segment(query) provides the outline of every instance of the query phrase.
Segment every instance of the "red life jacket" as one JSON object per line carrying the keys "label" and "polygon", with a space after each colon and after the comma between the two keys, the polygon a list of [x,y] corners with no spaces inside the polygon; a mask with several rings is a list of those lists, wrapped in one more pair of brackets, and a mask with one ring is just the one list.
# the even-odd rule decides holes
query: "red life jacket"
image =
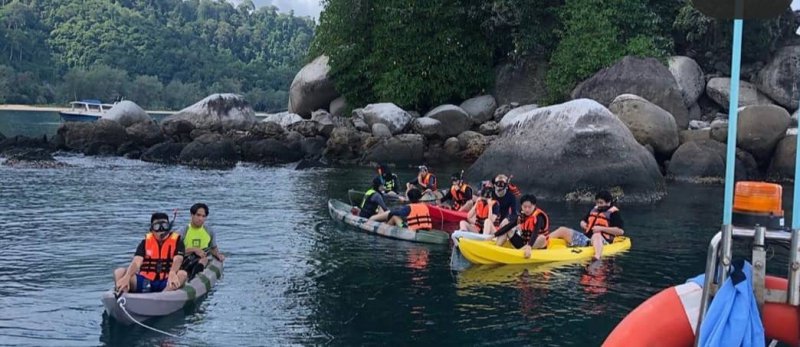
{"label": "red life jacket", "polygon": [[[620,210],[615,206],[610,207],[609,209],[604,212],[600,212],[596,206],[591,210],[588,218],[584,232],[590,239],[593,234],[591,230],[593,226],[610,227],[610,218],[613,213]],[[614,239],[614,235],[608,234],[602,231],[601,235],[607,242],[611,243]]]}
{"label": "red life jacket", "polygon": [[153,233],[147,233],[145,240],[145,254],[142,265],[140,268],[139,274],[151,281],[167,279],[175,253],[179,236],[177,233],[172,232],[160,243]]}
{"label": "red life jacket", "polygon": [[[520,236],[522,236],[525,242],[529,242],[531,238],[537,231],[537,229],[541,229],[542,234],[545,238],[549,238],[549,218],[544,211],[537,207],[531,215],[527,216],[520,214],[518,218],[518,227],[520,231]],[[543,214],[545,226],[541,227],[537,225],[538,216]]]}
{"label": "red life jacket", "polygon": [[431,217],[429,212],[428,205],[421,203],[415,203],[409,205],[411,210],[406,220],[407,225],[408,229],[416,231],[421,230],[431,230],[433,226]]}
{"label": "red life jacket", "polygon": [[453,210],[459,210],[466,202],[465,194],[469,186],[463,182],[460,187],[451,186],[450,193],[452,198],[453,204]]}

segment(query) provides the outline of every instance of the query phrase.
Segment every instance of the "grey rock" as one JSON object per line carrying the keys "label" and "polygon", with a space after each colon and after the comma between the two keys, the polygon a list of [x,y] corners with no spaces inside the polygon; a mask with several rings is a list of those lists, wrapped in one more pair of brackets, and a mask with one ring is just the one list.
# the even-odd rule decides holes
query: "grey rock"
{"label": "grey rock", "polygon": [[247,130],[257,121],[253,109],[243,96],[236,94],[213,94],[200,101],[164,119],[163,124],[179,120],[185,120],[190,122],[197,128],[215,130],[222,129],[229,130],[227,129]]}
{"label": "grey rock", "polygon": [[[730,78],[717,77],[709,80],[706,86],[706,94],[725,111],[728,111],[730,99]],[[771,105],[774,103],[765,95],[757,90],[756,86],[746,81],[740,81],[740,86],[739,99],[738,103],[739,107],[754,105]]]}
{"label": "grey rock", "polygon": [[468,114],[464,110],[457,106],[448,104],[439,106],[431,110],[424,117],[436,119],[442,123],[439,129],[439,135],[443,137],[455,136],[466,130],[470,129],[473,123]]}
{"label": "grey rock", "polygon": [[384,138],[374,146],[370,148],[365,157],[365,161],[372,162],[390,162],[398,164],[421,164],[424,160],[424,136],[417,134],[401,134],[390,138]]}
{"label": "grey rock", "polygon": [[620,118],[630,130],[636,140],[643,145],[649,145],[658,153],[664,155],[669,155],[679,146],[679,138],[678,129],[674,119],[668,112],[654,104],[638,96],[630,94],[623,94],[614,99],[608,109]]}
{"label": "grey rock", "polygon": [[328,76],[330,69],[328,56],[323,55],[318,57],[299,71],[290,85],[289,95],[288,112],[297,114],[305,118],[310,118],[312,112],[321,108],[329,107],[330,103],[339,96],[335,89],[333,82]]}
{"label": "grey rock", "polygon": [[417,133],[430,138],[436,136],[441,132],[440,127],[441,129],[442,123],[438,120],[433,118],[425,117],[416,118],[413,122],[413,130]]}
{"label": "grey rock", "polygon": [[[669,176],[676,180],[697,183],[724,183],[726,158],[726,145],[717,141],[711,140],[688,141],[679,147],[673,155],[669,163],[667,170]],[[736,180],[743,180],[757,177],[758,173],[755,159],[749,154],[741,150],[737,150],[736,158],[735,173]]]}
{"label": "grey rock", "polygon": [[464,101],[459,107],[465,111],[469,116],[474,124],[481,124],[493,118],[495,110],[497,109],[497,103],[495,99],[492,95],[482,95],[484,96],[475,97]]}
{"label": "grey rock", "polygon": [[380,103],[378,104],[370,104],[362,110],[364,119],[367,125],[371,128],[374,124],[379,123],[386,125],[393,135],[401,132],[409,125],[412,120],[412,116],[407,112],[392,103]]}
{"label": "grey rock", "polygon": [[673,116],[679,129],[686,129],[689,121],[688,108],[684,101],[681,90],[669,69],[655,58],[642,58],[626,56],[612,66],[602,70],[587,80],[579,84],[572,92],[572,99],[586,98],[595,100],[603,105],[608,106],[618,96],[622,94],[632,94],[640,96],[667,111]]}
{"label": "grey rock", "polygon": [[147,122],[152,122],[151,117],[147,114],[145,110],[133,102],[128,100],[124,100],[117,103],[106,113],[102,117],[102,119],[114,120],[121,124],[124,127],[128,127],[136,123]]}
{"label": "grey rock", "polygon": [[372,132],[373,136],[380,138],[388,138],[392,137],[392,134],[388,127],[384,124],[380,123],[376,123],[372,125]]}
{"label": "grey rock", "polygon": [[696,103],[697,99],[705,92],[705,77],[703,72],[699,65],[691,58],[684,56],[673,56],[668,59],[669,70],[674,77],[680,90],[686,106],[689,107]]}

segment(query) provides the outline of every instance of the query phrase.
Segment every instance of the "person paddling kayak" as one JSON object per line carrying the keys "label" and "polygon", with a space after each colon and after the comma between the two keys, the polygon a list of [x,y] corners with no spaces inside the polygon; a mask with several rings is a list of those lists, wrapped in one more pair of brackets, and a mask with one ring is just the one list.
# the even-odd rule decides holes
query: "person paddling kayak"
{"label": "person paddling kayak", "polygon": [[128,268],[118,268],[114,271],[115,289],[117,293],[133,292],[138,293],[156,292],[177,290],[183,286],[188,276],[186,271],[178,269],[182,263],[185,250],[184,244],[177,233],[170,231],[171,224],[167,214],[159,212],[152,214],[150,230],[140,243]]}

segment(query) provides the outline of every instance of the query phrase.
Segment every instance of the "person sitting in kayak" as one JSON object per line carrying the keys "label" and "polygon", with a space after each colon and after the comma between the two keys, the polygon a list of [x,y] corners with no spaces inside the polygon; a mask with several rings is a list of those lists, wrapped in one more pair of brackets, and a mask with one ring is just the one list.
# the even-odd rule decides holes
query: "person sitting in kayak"
{"label": "person sitting in kayak", "polygon": [[390,168],[386,164],[382,163],[377,167],[378,177],[382,182],[385,187],[385,195],[402,200],[406,199],[400,195],[400,190],[399,180],[397,175],[392,173]]}
{"label": "person sitting in kayak", "polygon": [[594,260],[601,259],[604,244],[608,244],[613,242],[615,236],[620,236],[624,234],[623,223],[619,208],[614,206],[612,194],[607,191],[600,191],[595,196],[595,205],[590,212],[586,214],[580,223],[581,228],[583,232],[562,226],[551,233],[550,237],[563,239],[572,247],[582,247],[593,245],[595,250]]}
{"label": "person sitting in kayak", "polygon": [[431,230],[433,226],[431,217],[427,204],[419,202],[422,196],[422,192],[417,189],[411,189],[408,193],[410,204],[397,207],[385,212],[372,216],[369,220],[382,221],[388,221],[387,224],[403,227],[416,231],[423,230]]}
{"label": "person sitting in kayak", "polygon": [[473,189],[466,183],[465,183],[462,176],[463,172],[461,173],[454,173],[451,177],[452,184],[450,189],[445,196],[438,200],[439,203],[446,201],[451,201],[451,206],[453,210],[462,211],[469,211],[473,205]]}
{"label": "person sitting in kayak", "polygon": [[389,210],[384,200],[384,195],[385,187],[383,181],[379,176],[373,179],[371,190],[370,189],[366,192],[362,201],[358,215],[363,218],[369,218],[378,213]]}
{"label": "person sitting in kayak", "polygon": [[549,218],[545,212],[537,206],[537,199],[533,194],[522,195],[521,202],[521,212],[515,221],[505,225],[495,232],[496,244],[501,247],[507,240],[517,249],[524,249],[524,258],[529,258],[531,254],[531,249],[542,249],[547,247],[549,230]]}
{"label": "person sitting in kayak", "polygon": [[216,242],[215,235],[211,228],[204,223],[210,212],[208,206],[203,203],[196,203],[190,207],[191,218],[190,223],[179,232],[179,236],[183,241],[186,254],[181,268],[188,272],[189,278],[193,278],[195,274],[202,272],[208,264],[209,259],[207,255],[210,254],[223,263],[226,257],[218,249]]}
{"label": "person sitting in kayak", "polygon": [[131,292],[142,293],[168,291],[177,290],[183,286],[187,278],[187,272],[180,269],[185,251],[185,247],[178,234],[171,231],[171,225],[167,214],[159,212],[152,214],[150,230],[138,246],[134,256],[128,268],[118,268],[114,271],[115,289],[117,293]]}
{"label": "person sitting in kayak", "polygon": [[473,206],[468,213],[468,219],[460,221],[460,230],[464,230],[486,234],[495,232],[495,223],[498,219],[499,209],[499,205],[492,197],[492,189],[483,189],[481,197],[477,199]]}
{"label": "person sitting in kayak", "polygon": [[409,191],[413,189],[419,189],[422,193],[423,196],[427,194],[435,193],[437,189],[437,180],[436,176],[429,172],[429,169],[424,165],[419,167],[419,171],[417,176],[414,180],[407,183],[407,187],[406,194],[408,196]]}
{"label": "person sitting in kayak", "polygon": [[492,196],[499,204],[499,226],[502,227],[517,220],[517,211],[519,211],[519,207],[516,196],[508,193],[508,182],[509,180],[507,176],[503,174],[498,174],[495,178],[492,183],[493,188],[492,192]]}

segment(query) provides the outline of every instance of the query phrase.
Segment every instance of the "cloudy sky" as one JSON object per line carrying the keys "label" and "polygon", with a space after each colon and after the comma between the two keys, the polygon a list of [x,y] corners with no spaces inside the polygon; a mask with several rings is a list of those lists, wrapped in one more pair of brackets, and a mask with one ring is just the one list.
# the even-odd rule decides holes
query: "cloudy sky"
{"label": "cloudy sky", "polygon": [[[294,10],[295,15],[300,16],[309,16],[318,20],[322,7],[320,4],[320,0],[252,0],[256,6],[274,5],[282,12],[287,12],[290,10]],[[800,8],[800,0],[792,0],[792,8],[796,10]],[[239,2],[236,0],[230,0],[233,2]]]}

